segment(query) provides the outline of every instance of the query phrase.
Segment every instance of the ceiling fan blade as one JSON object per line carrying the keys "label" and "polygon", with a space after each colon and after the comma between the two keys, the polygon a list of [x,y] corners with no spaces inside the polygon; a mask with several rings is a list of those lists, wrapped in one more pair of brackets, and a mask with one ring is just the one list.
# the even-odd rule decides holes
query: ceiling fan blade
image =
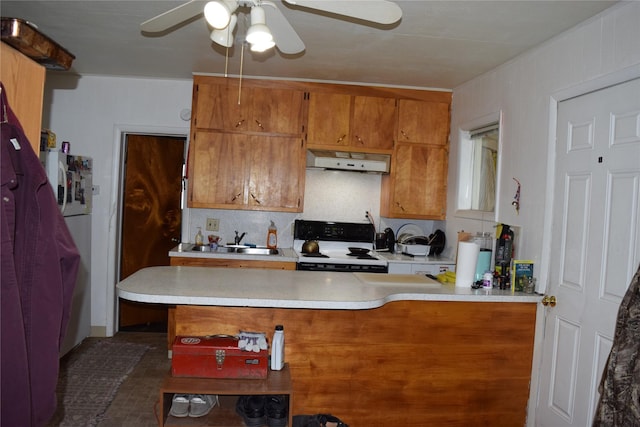
{"label": "ceiling fan blade", "polygon": [[200,0],[192,0],[141,23],[141,30],[144,32],[149,32],[151,33],[164,31],[172,27],[203,13],[205,1]]}
{"label": "ceiling fan blade", "polygon": [[267,1],[263,1],[262,4],[270,7],[264,7],[266,18],[266,23],[271,31],[278,49],[285,54],[295,54],[305,50],[305,45],[289,22],[275,4]]}
{"label": "ceiling fan blade", "polygon": [[369,21],[382,24],[393,24],[402,18],[402,10],[398,5],[390,1],[384,0],[305,0],[282,0],[291,5],[304,7]]}

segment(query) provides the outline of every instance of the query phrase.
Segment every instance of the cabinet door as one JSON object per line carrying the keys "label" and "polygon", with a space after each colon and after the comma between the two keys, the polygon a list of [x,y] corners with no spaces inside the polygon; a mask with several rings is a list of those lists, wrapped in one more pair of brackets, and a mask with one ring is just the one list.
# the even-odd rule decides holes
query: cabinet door
{"label": "cabinet door", "polygon": [[302,131],[304,92],[299,90],[262,88],[246,86],[240,87],[236,79],[219,83],[199,80],[196,85],[194,96],[196,97],[194,123],[196,128],[234,131],[276,133],[301,135]]}
{"label": "cabinet door", "polygon": [[303,124],[304,112],[303,108],[304,96],[304,91],[288,89],[256,88],[251,88],[243,98],[244,102],[251,100],[252,108],[252,112],[248,127],[248,131],[296,135],[301,135],[303,131]]}
{"label": "cabinet door", "polygon": [[250,148],[250,173],[248,203],[251,209],[258,210],[272,210],[296,212],[301,212],[304,192],[305,162],[305,147],[301,138],[285,137],[270,137],[254,136]]}
{"label": "cabinet door", "polygon": [[435,102],[400,99],[398,105],[398,131],[397,138],[398,142],[408,142],[437,145],[442,146],[447,145],[449,132],[449,103]]}
{"label": "cabinet door", "polygon": [[223,130],[244,131],[248,130],[248,125],[250,117],[251,102],[242,102],[242,96],[239,103],[239,97],[241,94],[238,84],[230,82],[226,84],[210,83],[203,81],[199,81],[194,88],[194,115],[192,125],[199,129],[212,129]]}
{"label": "cabinet door", "polygon": [[351,96],[349,95],[330,93],[311,93],[309,96],[309,104],[307,138],[309,147],[323,146],[347,147],[348,143],[351,103]]}
{"label": "cabinet door", "polygon": [[350,145],[355,148],[362,149],[371,149],[392,150],[394,143],[395,126],[396,116],[396,100],[392,98],[361,96],[355,96],[353,101],[354,105],[350,131],[351,138]]}
{"label": "cabinet door", "polygon": [[385,177],[387,182],[383,190],[392,192],[388,201],[388,206],[381,206],[381,212],[391,217],[398,218],[445,219],[446,210],[447,174],[448,154],[446,148],[435,147],[426,145],[401,143],[396,145],[392,175]]}
{"label": "cabinet door", "polygon": [[247,203],[248,173],[246,142],[246,137],[241,134],[235,134],[211,132],[197,132],[191,142],[189,161],[189,207],[222,208],[232,206],[239,208]]}

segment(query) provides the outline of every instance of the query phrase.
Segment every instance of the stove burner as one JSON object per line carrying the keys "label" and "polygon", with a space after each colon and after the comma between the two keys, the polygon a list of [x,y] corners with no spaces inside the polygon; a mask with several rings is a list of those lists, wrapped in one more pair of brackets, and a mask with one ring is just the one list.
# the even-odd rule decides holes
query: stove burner
{"label": "stove burner", "polygon": [[318,258],[328,258],[330,257],[326,255],[321,253],[307,253],[303,254],[303,257]]}

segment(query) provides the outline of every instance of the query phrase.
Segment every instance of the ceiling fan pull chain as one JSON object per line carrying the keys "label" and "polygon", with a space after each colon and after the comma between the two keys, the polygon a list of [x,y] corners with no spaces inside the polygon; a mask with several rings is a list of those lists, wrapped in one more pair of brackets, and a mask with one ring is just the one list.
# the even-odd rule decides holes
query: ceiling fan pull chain
{"label": "ceiling fan pull chain", "polygon": [[239,77],[238,96],[238,105],[242,104],[241,103],[241,96],[242,84],[243,70],[244,54],[244,50],[245,44],[243,41],[241,49],[240,75]]}

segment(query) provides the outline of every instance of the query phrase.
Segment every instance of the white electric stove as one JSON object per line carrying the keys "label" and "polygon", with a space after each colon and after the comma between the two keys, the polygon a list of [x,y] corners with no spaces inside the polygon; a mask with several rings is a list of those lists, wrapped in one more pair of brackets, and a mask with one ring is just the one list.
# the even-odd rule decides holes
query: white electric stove
{"label": "white electric stove", "polygon": [[[296,220],[294,226],[294,239],[293,248],[298,256],[298,261],[296,265],[296,270],[320,271],[388,273],[387,260],[378,255],[374,250],[375,229],[371,223],[358,223],[319,221]],[[316,253],[304,253],[302,249],[305,241],[317,241],[320,251]]]}

